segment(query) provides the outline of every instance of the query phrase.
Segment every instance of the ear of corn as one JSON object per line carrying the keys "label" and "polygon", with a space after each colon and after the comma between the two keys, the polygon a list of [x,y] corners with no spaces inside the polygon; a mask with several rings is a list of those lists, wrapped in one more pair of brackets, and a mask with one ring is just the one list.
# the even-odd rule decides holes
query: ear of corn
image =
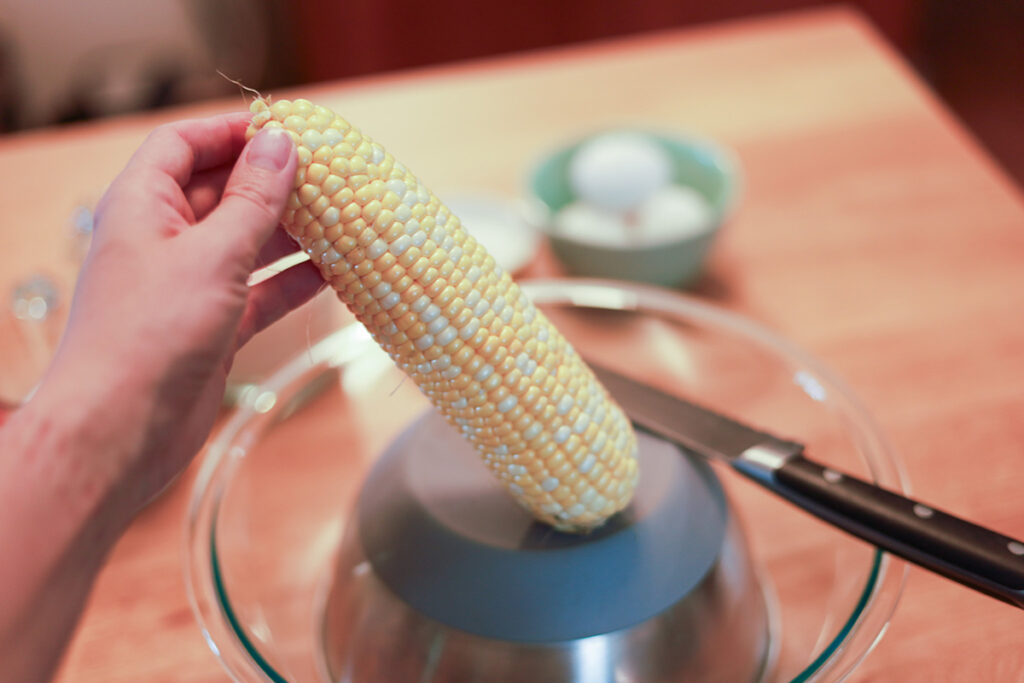
{"label": "ear of corn", "polygon": [[267,102],[261,99],[253,102],[249,137],[265,126],[287,129],[296,143],[299,163],[294,191],[283,219],[284,226],[310,256],[323,275],[377,341],[472,445],[505,488],[536,517],[563,531],[581,532],[593,529],[629,503],[637,480],[636,441],[630,423],[571,346],[435,196],[377,143],[326,108],[304,100]]}

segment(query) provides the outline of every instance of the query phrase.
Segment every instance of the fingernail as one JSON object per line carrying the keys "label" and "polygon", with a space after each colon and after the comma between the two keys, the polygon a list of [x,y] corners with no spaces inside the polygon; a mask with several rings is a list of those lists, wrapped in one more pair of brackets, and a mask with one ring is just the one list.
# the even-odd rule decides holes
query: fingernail
{"label": "fingernail", "polygon": [[251,142],[247,154],[247,161],[252,165],[272,171],[280,171],[287,163],[290,156],[293,152],[293,143],[288,134],[279,128],[265,128],[256,135]]}

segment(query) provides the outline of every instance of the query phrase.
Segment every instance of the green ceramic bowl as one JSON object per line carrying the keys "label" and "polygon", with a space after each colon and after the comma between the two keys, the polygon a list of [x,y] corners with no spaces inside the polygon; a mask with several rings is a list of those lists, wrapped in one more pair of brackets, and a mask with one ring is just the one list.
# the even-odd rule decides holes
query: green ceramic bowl
{"label": "green ceramic bowl", "polygon": [[570,183],[568,171],[573,153],[594,136],[588,136],[544,156],[529,174],[527,188],[535,226],[546,234],[557,256],[573,275],[643,282],[669,287],[686,286],[698,277],[717,233],[736,205],[740,181],[739,165],[730,152],[711,140],[645,131],[636,131],[649,136],[669,153],[673,163],[673,181],[693,188],[706,199],[711,209],[710,224],[706,230],[656,242],[627,246],[602,245],[559,234],[553,227],[553,215],[576,199]]}

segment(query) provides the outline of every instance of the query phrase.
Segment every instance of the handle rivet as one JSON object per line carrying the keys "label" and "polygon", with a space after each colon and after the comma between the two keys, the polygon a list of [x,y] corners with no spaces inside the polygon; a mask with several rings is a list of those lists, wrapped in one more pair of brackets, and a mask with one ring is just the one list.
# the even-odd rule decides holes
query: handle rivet
{"label": "handle rivet", "polygon": [[829,483],[835,484],[841,481],[843,477],[841,473],[831,469],[826,468],[823,473],[824,479]]}
{"label": "handle rivet", "polygon": [[1013,554],[1019,556],[1024,556],[1024,544],[1016,541],[1012,541],[1008,543],[1008,550]]}
{"label": "handle rivet", "polygon": [[921,504],[914,504],[913,511],[916,516],[923,519],[927,519],[933,516],[934,512],[931,508]]}

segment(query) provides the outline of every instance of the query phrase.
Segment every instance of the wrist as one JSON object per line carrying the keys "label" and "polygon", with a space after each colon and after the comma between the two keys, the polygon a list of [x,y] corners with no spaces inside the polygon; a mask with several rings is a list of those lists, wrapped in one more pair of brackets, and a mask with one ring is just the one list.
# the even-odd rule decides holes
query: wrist
{"label": "wrist", "polygon": [[52,541],[70,542],[83,536],[91,538],[97,550],[103,552],[115,541],[129,521],[130,515],[119,503],[120,479],[117,466],[127,445],[111,428],[109,416],[122,410],[121,406],[100,410],[97,401],[85,401],[79,396],[63,396],[57,387],[42,387],[28,403],[9,415],[0,432],[0,486],[6,499],[37,534],[45,535]]}

